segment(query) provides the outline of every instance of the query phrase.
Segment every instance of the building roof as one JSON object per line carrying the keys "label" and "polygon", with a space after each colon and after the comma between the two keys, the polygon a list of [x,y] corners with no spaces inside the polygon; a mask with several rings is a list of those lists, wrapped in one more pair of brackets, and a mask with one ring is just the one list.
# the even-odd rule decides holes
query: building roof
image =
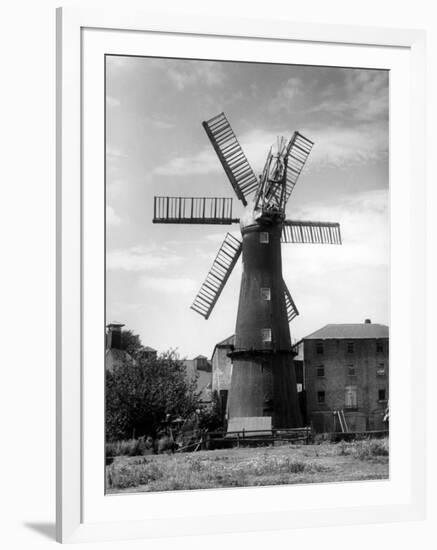
{"label": "building roof", "polygon": [[216,346],[231,346],[235,344],[235,334],[233,334],[222,341],[216,344]]}
{"label": "building roof", "polygon": [[233,334],[222,341],[218,343],[214,346],[214,349],[212,354],[211,359],[213,358],[217,348],[230,348],[235,345],[235,334]]}
{"label": "building roof", "polygon": [[389,334],[389,327],[385,325],[365,322],[366,323],[348,324],[328,324],[318,330],[303,338],[303,340],[314,339],[365,339],[388,338]]}
{"label": "building roof", "polygon": [[144,351],[151,352],[155,352],[158,351],[153,348],[149,346],[145,346],[143,349],[144,349]]}

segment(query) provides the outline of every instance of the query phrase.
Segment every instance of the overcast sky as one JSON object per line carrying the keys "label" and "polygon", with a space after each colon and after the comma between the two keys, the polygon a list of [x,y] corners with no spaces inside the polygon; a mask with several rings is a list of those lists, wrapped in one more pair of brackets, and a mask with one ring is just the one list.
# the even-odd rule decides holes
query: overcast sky
{"label": "overcast sky", "polygon": [[288,203],[286,216],[290,219],[337,221],[341,223],[343,246],[283,244],[283,276],[301,314],[290,325],[292,339],[296,340],[329,323],[355,323],[370,317],[373,322],[389,324],[388,113],[388,72],[384,71],[244,63],[118,57],[110,56],[107,60],[107,321],[119,321],[141,336],[142,342],[160,351],[177,348],[182,356],[211,355],[215,344],[234,333],[241,271],[241,260],[237,264],[208,322],[189,308],[208,271],[226,232],[240,236],[239,226],[173,225],[152,225],[154,195],[234,197],[234,213],[238,216],[242,209],[201,125],[202,121],[225,112],[256,174],[261,173],[269,148],[279,134],[289,137],[296,129],[316,143]]}

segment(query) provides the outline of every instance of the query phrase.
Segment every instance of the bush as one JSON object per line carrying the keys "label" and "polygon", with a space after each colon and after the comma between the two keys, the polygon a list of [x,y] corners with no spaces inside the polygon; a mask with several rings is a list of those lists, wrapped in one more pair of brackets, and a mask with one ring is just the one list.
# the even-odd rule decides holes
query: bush
{"label": "bush", "polygon": [[184,366],[174,351],[169,351],[156,358],[149,358],[139,355],[135,361],[127,360],[111,372],[106,372],[106,441],[125,440],[137,436],[150,434],[154,435],[167,415],[187,418],[198,408],[198,395],[196,391],[196,380],[188,380]]}
{"label": "bush", "polygon": [[342,441],[337,444],[337,452],[341,455],[352,455],[361,460],[374,460],[380,457],[384,457],[389,456],[389,442],[388,438],[384,438],[380,439],[369,439],[358,441],[348,442]]}
{"label": "bush", "polygon": [[152,450],[152,446],[148,446],[145,438],[142,437],[138,439],[119,440],[119,441],[106,442],[105,449],[107,457],[130,456],[130,457],[143,455]]}

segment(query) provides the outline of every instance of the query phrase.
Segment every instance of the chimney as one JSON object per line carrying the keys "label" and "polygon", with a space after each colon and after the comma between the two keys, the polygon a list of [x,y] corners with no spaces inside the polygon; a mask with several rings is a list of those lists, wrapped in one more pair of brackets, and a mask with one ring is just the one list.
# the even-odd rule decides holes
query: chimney
{"label": "chimney", "polygon": [[121,330],[125,325],[117,322],[113,322],[107,325],[108,332],[107,333],[107,349],[121,349]]}
{"label": "chimney", "polygon": [[365,319],[365,324],[371,324],[371,319],[367,319],[369,318]]}

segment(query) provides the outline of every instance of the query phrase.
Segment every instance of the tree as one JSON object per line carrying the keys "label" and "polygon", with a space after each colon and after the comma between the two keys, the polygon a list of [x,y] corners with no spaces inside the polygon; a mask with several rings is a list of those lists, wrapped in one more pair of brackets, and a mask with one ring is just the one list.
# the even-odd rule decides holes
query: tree
{"label": "tree", "polygon": [[199,417],[199,429],[206,429],[210,431],[213,431],[223,427],[222,424],[222,417],[221,404],[218,392],[214,391],[212,394],[211,403],[207,405],[200,408]]}
{"label": "tree", "polygon": [[125,351],[134,358],[142,351],[144,347],[139,336],[130,330],[121,330],[121,342],[120,349]]}
{"label": "tree", "polygon": [[161,423],[165,420],[166,416],[187,418],[198,408],[199,396],[196,392],[196,380],[188,380],[184,366],[174,351],[169,351],[159,356],[155,359],[145,358],[138,354],[136,361],[125,361],[112,372],[107,372],[106,383],[106,436],[108,441],[143,435],[155,435]]}

